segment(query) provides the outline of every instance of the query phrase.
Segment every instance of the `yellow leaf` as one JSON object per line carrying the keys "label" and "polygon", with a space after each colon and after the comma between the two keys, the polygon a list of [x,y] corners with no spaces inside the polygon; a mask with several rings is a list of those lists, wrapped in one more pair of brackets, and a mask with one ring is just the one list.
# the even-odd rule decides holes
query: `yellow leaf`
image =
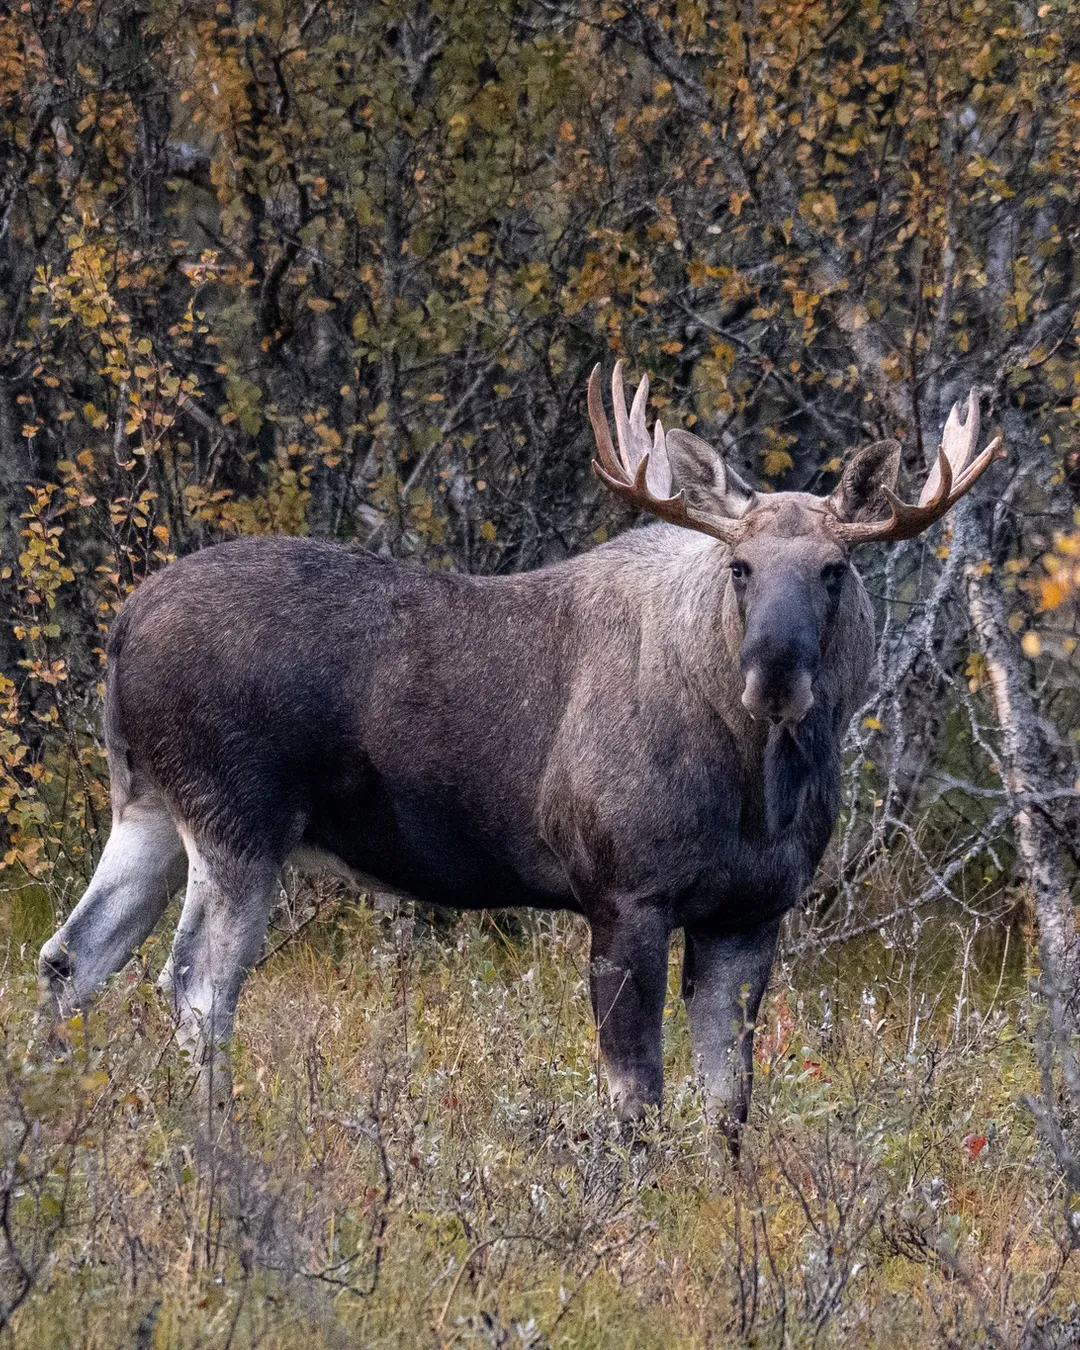
{"label": "yellow leaf", "polygon": [[1042,579],[1039,583],[1039,605],[1041,609],[1048,610],[1057,608],[1068,598],[1071,588],[1066,580],[1060,576],[1052,578]]}
{"label": "yellow leaf", "polygon": [[1035,658],[1041,653],[1041,642],[1039,636],[1034,632],[1030,631],[1025,633],[1022,639],[1021,644],[1022,649],[1029,658]]}
{"label": "yellow leaf", "polygon": [[764,454],[763,469],[765,476],[772,477],[780,475],[793,467],[793,461],[791,455],[784,449],[771,449]]}
{"label": "yellow leaf", "polygon": [[969,689],[974,693],[980,688],[986,676],[986,660],[980,652],[973,652],[968,655],[964,673],[968,680]]}
{"label": "yellow leaf", "polygon": [[317,297],[308,298],[307,304],[308,308],[316,312],[322,313],[330,310],[334,307],[332,301]]}

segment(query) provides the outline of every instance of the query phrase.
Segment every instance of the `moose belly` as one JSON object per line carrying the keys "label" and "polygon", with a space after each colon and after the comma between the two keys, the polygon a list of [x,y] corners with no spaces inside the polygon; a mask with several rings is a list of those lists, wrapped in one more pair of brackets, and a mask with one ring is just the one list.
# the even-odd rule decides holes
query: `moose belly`
{"label": "moose belly", "polygon": [[507,908],[521,906],[578,909],[562,866],[543,842],[526,826],[493,820],[485,812],[460,800],[448,801],[437,791],[387,792],[378,788],[364,793],[364,801],[326,803],[313,811],[302,845],[332,854],[355,874],[428,903],[460,909]]}

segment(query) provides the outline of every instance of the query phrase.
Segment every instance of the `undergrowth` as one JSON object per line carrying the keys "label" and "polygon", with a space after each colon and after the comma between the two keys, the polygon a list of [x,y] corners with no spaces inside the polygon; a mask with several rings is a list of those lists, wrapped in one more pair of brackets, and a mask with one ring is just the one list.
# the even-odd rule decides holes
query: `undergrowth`
{"label": "undergrowth", "polygon": [[9,931],[0,998],[2,1030],[0,1276],[8,1344],[41,1347],[363,1347],[992,1346],[1067,1347],[1080,1337],[1074,1229],[1052,1165],[1017,1099],[1038,1084],[1025,979],[1005,974],[976,986],[963,977],[964,935],[958,929],[950,978],[923,979],[916,944],[779,965],[762,1018],[752,1122],[738,1162],[708,1130],[693,1081],[673,949],[664,1112],[633,1138],[618,1135],[605,1104],[587,995],[585,925],[570,916],[473,917],[437,924],[323,890],[301,891],[246,987],[238,1023],[235,1126],[213,1138],[188,1091],[188,1075],[152,979],[165,942],[152,940],[88,1016],[67,1026],[68,1054],[58,1057],[43,1044],[31,964],[38,937]]}

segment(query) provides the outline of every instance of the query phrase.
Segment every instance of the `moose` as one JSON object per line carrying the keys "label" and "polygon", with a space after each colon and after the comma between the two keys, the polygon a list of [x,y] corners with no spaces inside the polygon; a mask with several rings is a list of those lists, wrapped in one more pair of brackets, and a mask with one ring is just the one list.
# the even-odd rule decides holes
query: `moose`
{"label": "moose", "polygon": [[684,929],[683,991],[710,1118],[735,1135],[749,1110],[754,1022],[769,975],[781,919],[808,887],[839,814],[841,736],[867,692],[876,653],[872,608],[850,556],[858,545],[914,538],[970,490],[996,454],[996,440],[978,455],[979,401],[954,406],[917,505],[895,495],[902,446],[882,439],[851,456],[830,496],[753,490],[706,441],[683,430],[646,429],[647,376],[627,410],[620,363],[612,379],[616,449],[594,369],[587,392],[600,480],[621,500],[658,518],[582,555],[525,573],[493,577],[442,573],[311,538],[244,538],[184,556],[144,582],[125,603],[110,632],[104,724],[114,813],[111,833],[86,893],[40,954],[41,982],[55,1017],[71,1016],[144,942],[187,874],[182,913],[161,982],[172,1002],[178,1033],[219,1107],[230,1097],[226,1052],[242,982],[260,954],[283,866],[292,856],[323,856],[382,887],[455,909],[530,906],[578,911],[591,927],[590,992],[615,1115],[631,1123],[662,1098],[661,1036],[670,935]]}

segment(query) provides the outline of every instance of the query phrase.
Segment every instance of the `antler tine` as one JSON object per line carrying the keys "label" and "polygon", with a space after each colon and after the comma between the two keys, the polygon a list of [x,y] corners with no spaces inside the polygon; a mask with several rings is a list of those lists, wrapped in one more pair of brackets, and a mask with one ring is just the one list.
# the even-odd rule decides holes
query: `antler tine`
{"label": "antler tine", "polygon": [[[659,420],[656,424],[654,438],[650,438],[647,427],[645,414],[650,386],[648,375],[643,374],[632,402],[629,416],[630,460],[635,469],[647,456],[649,464],[646,480],[650,493],[659,497],[666,497],[671,493],[672,479],[663,428]],[[622,386],[620,368],[620,391]]]}
{"label": "antler tine", "polygon": [[643,374],[631,405],[629,423],[634,453],[639,458],[652,449],[652,442],[647,429],[645,411],[650,387],[648,375]]}
{"label": "antler tine", "polygon": [[974,389],[969,392],[965,422],[960,422],[960,404],[954,404],[944,429],[936,463],[928,476],[917,504],[906,503],[887,488],[883,489],[892,510],[889,519],[875,522],[840,522],[835,528],[840,538],[849,545],[878,541],[899,541],[916,537],[941,517],[968,492],[996,456],[1000,445],[1000,437],[996,438],[969,464],[969,460],[977,442],[980,424],[977,394]]}
{"label": "antler tine", "polygon": [[969,393],[962,423],[960,419],[960,403],[954,403],[942,434],[942,445],[949,457],[955,473],[962,471],[972,456],[977,442],[981,424],[979,400],[976,391],[973,387]]}
{"label": "antler tine", "polygon": [[[600,391],[600,366],[595,366],[588,383],[588,407],[599,456],[593,463],[594,471],[610,490],[621,499],[666,521],[703,532],[726,543],[733,543],[738,531],[734,521],[701,517],[689,511],[682,491],[673,496],[659,495],[670,491],[671,475],[663,429],[658,422],[654,439],[650,440],[645,428],[643,388],[647,391],[647,381],[643,380],[635,398],[633,416],[627,414],[622,386],[621,363],[617,363],[612,381],[619,452],[613,445]],[[628,453],[637,448],[641,446],[631,471],[627,463]],[[635,433],[640,429],[640,444]]]}
{"label": "antler tine", "polygon": [[612,378],[612,397],[619,454],[628,475],[632,478],[636,472],[641,456],[640,448],[635,445],[634,437],[630,418],[627,412],[622,370],[622,360],[616,362]]}
{"label": "antler tine", "polygon": [[596,442],[600,466],[609,477],[618,478],[625,473],[625,469],[620,460],[613,444],[600,390],[600,366],[596,365],[591,373],[587,388],[587,403],[589,416]]}
{"label": "antler tine", "polygon": [[940,484],[940,460],[942,455],[947,457],[954,479],[962,474],[973,454],[977,444],[980,427],[979,401],[973,388],[968,396],[964,423],[960,422],[960,403],[955,403],[950,411],[942,436],[939,458],[930,473],[920,495],[919,505],[927,505],[937,492]]}
{"label": "antler tine", "polygon": [[672,475],[665,434],[662,422],[658,418],[655,424],[653,444],[649,459],[648,485],[651,491],[660,496],[670,496],[672,485]]}

